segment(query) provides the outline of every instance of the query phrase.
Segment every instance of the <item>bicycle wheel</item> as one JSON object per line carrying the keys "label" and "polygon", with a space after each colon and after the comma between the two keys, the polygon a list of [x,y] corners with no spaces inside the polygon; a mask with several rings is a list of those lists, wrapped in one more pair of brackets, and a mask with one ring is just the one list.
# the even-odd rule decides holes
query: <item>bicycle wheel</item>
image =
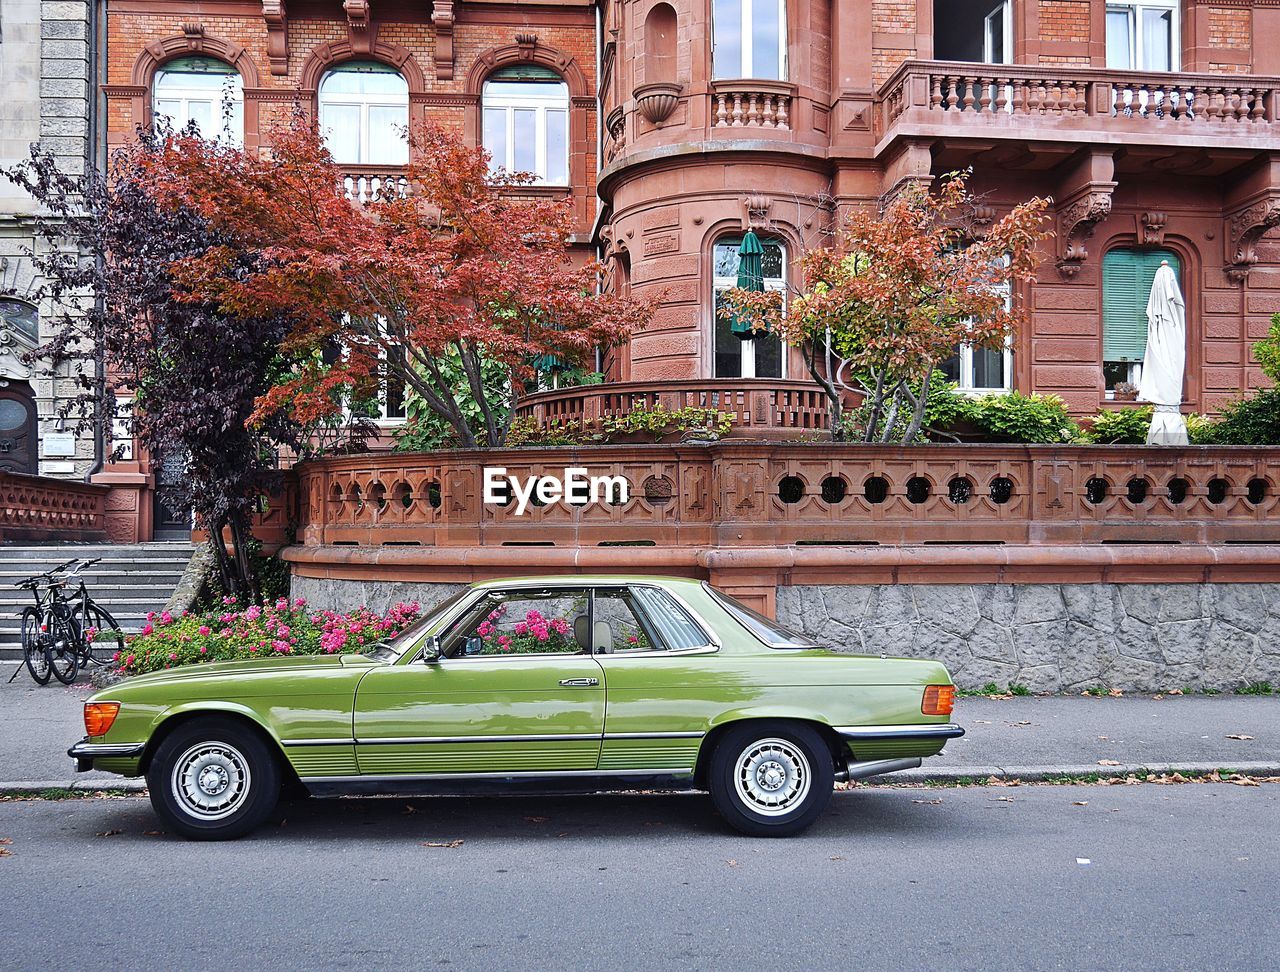
{"label": "bicycle wheel", "polygon": [[102,665],[112,664],[116,659],[117,654],[122,654],[125,648],[125,637],[119,625],[108,611],[100,606],[96,602],[90,601],[86,612],[82,606],[75,607],[75,619],[78,627],[84,638],[84,650],[81,656],[81,663],[91,662]]}
{"label": "bicycle wheel", "polygon": [[35,608],[30,606],[24,609],[21,618],[21,640],[24,662],[33,680],[43,686],[50,681],[52,672],[48,656],[40,628],[40,612]]}
{"label": "bicycle wheel", "polygon": [[57,604],[47,615],[49,629],[48,633],[47,650],[51,669],[54,677],[64,684],[71,684],[75,680],[79,667],[79,657],[81,649],[81,638],[71,611],[65,604]]}

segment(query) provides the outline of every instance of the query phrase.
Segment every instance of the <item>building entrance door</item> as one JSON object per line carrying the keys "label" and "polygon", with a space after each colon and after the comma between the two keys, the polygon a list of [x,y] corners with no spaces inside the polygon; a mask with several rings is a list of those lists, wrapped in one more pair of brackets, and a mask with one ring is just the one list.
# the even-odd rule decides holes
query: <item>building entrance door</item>
{"label": "building entrance door", "polygon": [[156,484],[154,495],[154,539],[159,540],[189,540],[192,528],[192,517],[190,509],[180,500],[180,490],[186,471],[186,459],[182,453],[158,455],[154,461]]}
{"label": "building entrance door", "polygon": [[35,475],[38,471],[38,455],[37,412],[33,395],[24,383],[0,381],[0,471]]}

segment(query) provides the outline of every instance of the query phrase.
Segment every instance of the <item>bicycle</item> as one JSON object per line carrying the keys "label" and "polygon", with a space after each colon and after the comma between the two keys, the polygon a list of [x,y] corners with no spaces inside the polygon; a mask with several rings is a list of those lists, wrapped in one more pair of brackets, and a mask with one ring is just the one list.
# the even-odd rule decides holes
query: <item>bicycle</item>
{"label": "bicycle", "polygon": [[[64,684],[72,684],[80,668],[93,664],[104,665],[112,662],[125,647],[125,638],[118,624],[109,612],[90,596],[80,572],[102,560],[97,558],[89,561],[73,560],[18,584],[34,591],[37,606],[24,608],[22,624],[24,659],[33,678],[40,684],[47,684],[51,675]],[[78,589],[70,599],[64,591],[71,580],[78,580]],[[39,590],[42,581],[46,587],[46,597],[42,599]],[[38,659],[42,651],[44,659],[43,666]]]}

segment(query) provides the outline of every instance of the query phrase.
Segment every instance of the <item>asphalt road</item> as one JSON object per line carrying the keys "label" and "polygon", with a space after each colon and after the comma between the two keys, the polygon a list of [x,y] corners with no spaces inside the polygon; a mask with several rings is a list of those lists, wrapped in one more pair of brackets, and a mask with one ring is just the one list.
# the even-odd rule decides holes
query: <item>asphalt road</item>
{"label": "asphalt road", "polygon": [[281,819],[239,843],[194,844],[161,833],[145,799],[0,802],[0,836],[12,839],[0,868],[7,901],[0,951],[5,969],[169,968],[543,970],[682,969],[1003,969],[1209,970],[1275,968],[1280,872],[1280,784],[1147,786],[864,788],[836,794],[828,814],[807,835],[791,840],[749,840],[724,831],[704,797],[655,796],[310,802],[283,809]]}

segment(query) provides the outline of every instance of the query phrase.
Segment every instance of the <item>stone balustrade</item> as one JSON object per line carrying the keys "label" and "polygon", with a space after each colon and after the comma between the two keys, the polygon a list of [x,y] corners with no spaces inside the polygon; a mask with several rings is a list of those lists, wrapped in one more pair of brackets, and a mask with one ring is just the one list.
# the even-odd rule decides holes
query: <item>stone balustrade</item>
{"label": "stone balustrade", "polygon": [[372,201],[385,194],[400,195],[407,191],[407,181],[403,174],[403,166],[361,166],[359,167],[344,167],[342,176],[345,194],[351,199],[362,204]]}
{"label": "stone balustrade", "polygon": [[711,115],[713,128],[746,127],[786,130],[791,129],[791,109],[794,87],[786,83],[755,80],[714,81],[711,97],[712,102]]}
{"label": "stone balustrade", "polygon": [[1183,126],[1195,125],[1200,138],[1210,137],[1199,126],[1214,125],[1224,138],[1247,141],[1272,138],[1280,106],[1280,78],[1248,75],[1237,77],[1209,74],[1127,72],[1085,67],[1006,65],[910,61],[903,64],[879,91],[878,137],[917,125],[946,124],[1008,124],[1027,134],[1029,124],[1092,132],[1169,135]]}
{"label": "stone balustrade", "polygon": [[637,409],[651,410],[660,406],[671,412],[687,407],[715,408],[732,416],[734,423],[727,437],[790,438],[826,431],[829,426],[829,412],[824,394],[814,382],[759,379],[687,379],[662,382],[616,382],[539,392],[522,399],[517,409],[517,417],[533,418],[542,429],[555,425],[594,429],[606,418],[620,418]]}
{"label": "stone balustrade", "polygon": [[106,509],[107,487],[60,479],[0,472],[0,542],[75,541],[95,542],[107,540]]}
{"label": "stone balustrade", "polygon": [[[441,453],[429,455],[386,453],[328,459],[298,466],[301,519],[298,537],[305,546],[327,545],[436,547],[717,548],[731,556],[735,548],[803,547],[815,555],[857,558],[872,548],[945,545],[1059,547],[1118,545],[1214,546],[1280,544],[1280,450],[1248,447],[1190,447],[1182,448],[979,445],[900,447],[725,440],[711,445],[623,445]],[[622,476],[629,485],[629,499],[611,504],[536,503],[520,516],[513,500],[499,506],[483,502],[483,467],[503,466],[514,477],[560,474],[566,466],[585,466],[592,475]]]}

